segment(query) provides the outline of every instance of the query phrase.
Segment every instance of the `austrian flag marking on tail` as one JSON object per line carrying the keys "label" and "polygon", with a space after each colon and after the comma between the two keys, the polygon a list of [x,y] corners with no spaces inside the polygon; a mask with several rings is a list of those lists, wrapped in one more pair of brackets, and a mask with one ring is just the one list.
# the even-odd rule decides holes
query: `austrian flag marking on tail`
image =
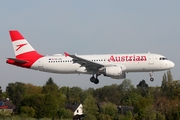
{"label": "austrian flag marking on tail", "polygon": [[11,32],[10,30],[10,35],[14,50],[16,56],[29,52],[35,51],[33,47],[29,44],[28,43],[26,39],[17,31],[16,30],[12,30]]}
{"label": "austrian flag marking on tail", "polygon": [[17,51],[22,47],[28,44],[26,42],[25,44],[21,44],[17,45],[17,47],[16,51]]}
{"label": "austrian flag marking on tail", "polygon": [[23,67],[29,68],[39,59],[43,57],[43,55],[39,54],[28,42],[21,34],[19,31],[15,30],[11,30],[9,31],[10,35],[10,36],[14,50],[16,58],[8,58],[7,63]]}

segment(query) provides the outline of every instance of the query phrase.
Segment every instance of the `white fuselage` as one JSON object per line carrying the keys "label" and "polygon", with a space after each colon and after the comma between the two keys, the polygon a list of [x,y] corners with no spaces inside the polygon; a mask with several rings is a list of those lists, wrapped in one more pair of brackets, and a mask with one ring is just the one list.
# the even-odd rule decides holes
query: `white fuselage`
{"label": "white fuselage", "polygon": [[[123,73],[124,72],[147,72],[160,71],[170,69],[173,67],[174,67],[174,63],[163,56],[158,54],[153,54],[150,53],[146,54],[112,54],[92,55],[79,55],[77,56],[93,62],[102,64],[103,65],[106,67],[115,65],[118,66],[122,66]],[[81,67],[81,65],[73,62],[71,57],[65,56],[60,54],[58,55],[50,56],[46,56],[39,59],[32,65],[31,69],[33,69],[46,72],[58,73],[67,74],[77,73],[92,74],[90,73],[85,71],[85,67]]]}

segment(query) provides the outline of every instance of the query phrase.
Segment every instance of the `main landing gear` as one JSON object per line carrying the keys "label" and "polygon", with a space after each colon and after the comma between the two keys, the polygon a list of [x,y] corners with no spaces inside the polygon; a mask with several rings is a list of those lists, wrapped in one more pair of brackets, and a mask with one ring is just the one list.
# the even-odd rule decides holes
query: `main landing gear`
{"label": "main landing gear", "polygon": [[153,82],[154,80],[155,79],[151,76],[153,76],[153,72],[151,72],[149,73],[150,77],[150,81]]}
{"label": "main landing gear", "polygon": [[95,78],[94,75],[90,78],[90,81],[96,84],[100,83],[99,82],[98,78],[99,74],[98,76],[97,73]]}

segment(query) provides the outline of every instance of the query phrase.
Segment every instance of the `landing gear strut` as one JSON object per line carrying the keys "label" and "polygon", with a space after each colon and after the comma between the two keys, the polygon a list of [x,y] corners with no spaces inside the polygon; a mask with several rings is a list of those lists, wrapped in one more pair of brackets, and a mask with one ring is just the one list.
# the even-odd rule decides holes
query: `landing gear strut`
{"label": "landing gear strut", "polygon": [[100,75],[96,74],[96,78],[94,77],[94,73],[93,75],[90,79],[90,81],[96,84],[100,83],[99,82],[98,77]]}
{"label": "landing gear strut", "polygon": [[153,76],[153,72],[151,72],[149,73],[150,77],[150,81],[153,82],[154,80],[155,79],[151,76]]}

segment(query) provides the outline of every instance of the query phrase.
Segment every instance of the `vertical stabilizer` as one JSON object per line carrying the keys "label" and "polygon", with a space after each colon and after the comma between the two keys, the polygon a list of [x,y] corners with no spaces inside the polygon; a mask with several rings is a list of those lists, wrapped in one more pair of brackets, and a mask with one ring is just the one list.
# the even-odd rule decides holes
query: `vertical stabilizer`
{"label": "vertical stabilizer", "polygon": [[14,50],[16,58],[21,59],[26,59],[31,60],[29,59],[38,58],[42,56],[43,55],[41,55],[37,52],[35,50],[22,35],[16,30],[11,30],[9,31],[10,35]]}
{"label": "vertical stabilizer", "polygon": [[44,57],[37,52],[36,51],[27,41],[17,30],[11,30],[9,31],[10,35],[14,50],[16,58],[8,58],[8,61],[7,59],[6,63],[18,66],[29,68],[31,68],[31,67],[36,61],[42,57]]}

